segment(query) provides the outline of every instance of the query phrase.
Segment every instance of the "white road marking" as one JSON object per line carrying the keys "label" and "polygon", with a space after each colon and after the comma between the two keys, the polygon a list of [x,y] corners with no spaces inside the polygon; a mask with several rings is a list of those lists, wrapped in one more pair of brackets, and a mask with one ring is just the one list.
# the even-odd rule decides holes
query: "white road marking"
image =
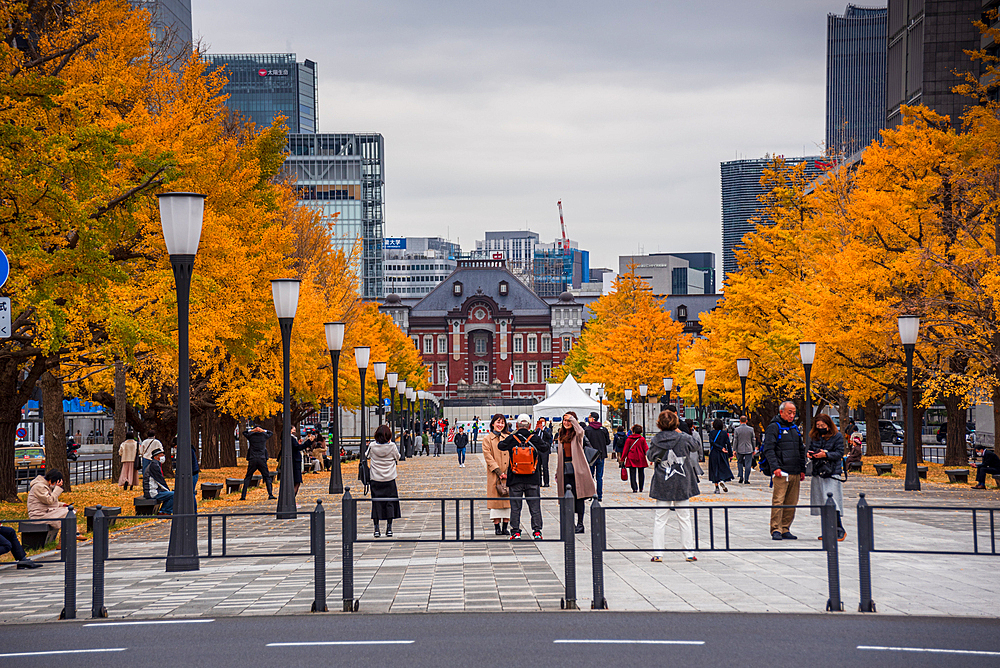
{"label": "white road marking", "polygon": [[990,651],[968,650],[929,648],[905,647],[875,646],[857,646],[857,650],[870,650],[887,651],[910,652],[936,653],[971,655],[1000,656],[1000,651]]}
{"label": "white road marking", "polygon": [[53,655],[60,655],[84,653],[119,652],[128,648],[97,648],[95,649],[56,650],[30,652],[8,653],[0,654],[0,658],[36,656]]}
{"label": "white road marking", "polygon": [[399,645],[412,644],[416,641],[410,640],[359,640],[355,641],[317,641],[295,642],[284,642],[268,643],[266,647],[284,647],[307,646],[340,646],[363,645]]}
{"label": "white road marking", "polygon": [[160,620],[138,621],[114,622],[101,622],[84,624],[83,626],[88,627],[119,626],[153,625],[174,624],[210,623],[216,621],[213,619],[193,619],[191,620]]}
{"label": "white road marking", "polygon": [[558,639],[553,641],[556,644],[637,644],[660,645],[704,645],[706,641],[670,640],[657,640],[643,639],[637,640],[615,639]]}

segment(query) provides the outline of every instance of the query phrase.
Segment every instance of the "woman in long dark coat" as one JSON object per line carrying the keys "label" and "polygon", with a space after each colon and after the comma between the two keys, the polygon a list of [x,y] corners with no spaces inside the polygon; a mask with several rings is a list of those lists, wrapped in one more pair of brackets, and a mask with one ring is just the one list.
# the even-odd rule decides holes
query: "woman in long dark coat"
{"label": "woman in long dark coat", "polygon": [[719,493],[721,485],[722,492],[728,492],[725,482],[733,479],[734,477],[729,465],[729,461],[732,456],[732,446],[728,434],[725,430],[722,420],[716,419],[713,423],[713,429],[709,436],[710,440],[709,469],[709,480],[715,484],[715,493]]}

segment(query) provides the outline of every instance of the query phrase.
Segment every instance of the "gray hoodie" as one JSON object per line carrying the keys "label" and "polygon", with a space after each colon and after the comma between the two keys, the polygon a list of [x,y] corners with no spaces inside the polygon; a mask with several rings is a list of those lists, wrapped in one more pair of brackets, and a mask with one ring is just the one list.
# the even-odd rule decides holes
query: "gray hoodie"
{"label": "gray hoodie", "polygon": [[385,482],[396,479],[397,474],[396,463],[400,458],[400,453],[395,443],[391,442],[380,444],[371,440],[367,454],[372,481]]}
{"label": "gray hoodie", "polygon": [[669,501],[683,501],[699,494],[698,480],[693,460],[697,459],[699,448],[696,440],[681,432],[673,431],[660,431],[651,439],[646,458],[655,466],[650,487],[650,497],[658,500]]}

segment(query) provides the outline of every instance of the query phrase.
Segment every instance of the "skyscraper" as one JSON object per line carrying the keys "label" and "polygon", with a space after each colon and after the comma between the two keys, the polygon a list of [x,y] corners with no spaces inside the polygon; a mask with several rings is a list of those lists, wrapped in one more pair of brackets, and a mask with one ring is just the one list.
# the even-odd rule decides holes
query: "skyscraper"
{"label": "skyscraper", "polygon": [[383,239],[384,217],[383,209],[384,183],[383,138],[381,134],[290,134],[288,139],[289,153],[283,167],[284,174],[294,179],[298,188],[299,204],[317,209],[334,228],[332,243],[350,257],[356,248],[355,267],[358,274],[362,299],[378,299],[383,297]]}
{"label": "skyscraper", "polygon": [[539,234],[526,230],[516,230],[514,231],[498,231],[485,233],[485,241],[476,241],[476,249],[482,257],[489,257],[494,253],[502,253],[508,268],[512,273],[530,287],[533,283],[534,278],[533,265],[535,248],[539,242]]}
{"label": "skyscraper", "polygon": [[[772,159],[767,157],[760,159],[747,159],[721,163],[722,198],[723,266],[724,277],[739,270],[735,252],[745,235],[756,228],[751,221],[760,207],[758,197],[765,192],[760,182],[764,169],[770,166]],[[784,158],[785,164],[789,166],[806,162],[806,177],[811,178],[823,173],[826,158],[819,156]]]}
{"label": "skyscraper", "polygon": [[138,9],[144,9],[151,14],[151,29],[155,40],[167,45],[168,56],[179,59],[185,59],[191,54],[193,39],[191,0],[130,0],[131,5]]}
{"label": "skyscraper", "polygon": [[973,100],[952,93],[951,89],[962,81],[954,72],[974,71],[978,74],[979,66],[971,61],[964,51],[978,49],[980,45],[980,33],[972,22],[980,19],[984,6],[983,0],[889,0],[886,96],[887,126],[894,127],[902,121],[900,105],[925,105],[940,114],[949,116],[956,127],[964,110]]}
{"label": "skyscraper", "polygon": [[843,16],[828,14],[827,47],[826,125],[826,148],[837,156],[848,156],[864,148],[880,137],[879,131],[885,128],[886,26],[887,8],[866,8],[848,5]]}
{"label": "skyscraper", "polygon": [[224,67],[229,81],[222,91],[229,96],[227,106],[259,126],[271,126],[278,115],[285,115],[289,133],[315,133],[318,125],[316,63],[309,60],[299,63],[295,54],[211,54],[204,56],[207,62],[216,67]]}

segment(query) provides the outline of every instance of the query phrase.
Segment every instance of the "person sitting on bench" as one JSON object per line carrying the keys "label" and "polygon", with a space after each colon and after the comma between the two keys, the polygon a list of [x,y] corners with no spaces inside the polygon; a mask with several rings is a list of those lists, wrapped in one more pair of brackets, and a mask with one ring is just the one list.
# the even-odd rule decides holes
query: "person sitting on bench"
{"label": "person sitting on bench", "polygon": [[1000,459],[993,450],[986,449],[981,446],[977,446],[976,449],[981,460],[978,466],[976,477],[977,483],[972,489],[987,489],[985,484],[987,475],[1000,475]]}
{"label": "person sitting on bench", "polygon": [[148,499],[155,499],[161,502],[159,514],[172,514],[174,501],[174,492],[170,490],[162,472],[162,466],[166,458],[162,449],[157,449],[152,452],[152,461],[149,465],[146,473],[143,477],[143,487],[144,497]]}
{"label": "person sitting on bench", "polygon": [[27,558],[25,551],[18,540],[17,533],[13,528],[0,525],[0,555],[11,552],[17,564],[17,569],[34,569],[44,565]]}

